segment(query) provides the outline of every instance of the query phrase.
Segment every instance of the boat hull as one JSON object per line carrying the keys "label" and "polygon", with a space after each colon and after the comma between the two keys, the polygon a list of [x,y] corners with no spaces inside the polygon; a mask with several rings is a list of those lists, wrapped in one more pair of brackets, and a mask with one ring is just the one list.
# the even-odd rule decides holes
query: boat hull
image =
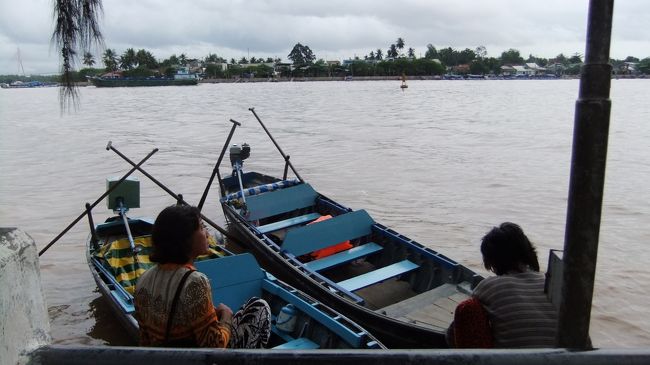
{"label": "boat hull", "polygon": [[167,86],[186,86],[197,85],[199,81],[195,78],[181,79],[161,79],[163,78],[139,79],[113,78],[89,78],[89,80],[95,87],[144,87]]}
{"label": "boat hull", "polygon": [[[416,300],[425,306],[432,304],[442,285],[452,289],[444,297],[467,298],[473,287],[483,278],[470,270],[375,222],[372,229],[386,231],[393,236],[391,240],[404,242],[384,246],[382,253],[373,257],[377,269],[394,263],[392,256],[398,261],[408,257],[423,264],[415,275],[405,274],[403,279],[399,275],[386,279],[382,279],[361,289],[350,289],[350,293],[337,287],[341,280],[332,278],[354,265],[356,261],[321,272],[309,269],[303,261],[303,253],[292,254],[286,245],[289,234],[310,228],[306,226],[293,226],[286,229],[282,244],[277,238],[273,239],[261,226],[271,226],[265,217],[258,220],[250,218],[255,213],[250,210],[244,219],[241,210],[229,203],[228,198],[221,198],[221,206],[231,229],[238,235],[244,248],[252,252],[267,270],[282,280],[338,311],[368,330],[389,348],[446,348],[446,329],[452,321],[455,307],[451,308],[452,303],[448,301],[442,311],[448,320],[436,321],[435,325],[398,315],[395,308],[408,302],[411,307]],[[382,293],[387,285],[411,285],[411,281],[417,283],[412,286],[413,292],[401,298],[389,298],[386,306],[381,305],[373,308],[356,294],[361,292],[389,296],[393,293]],[[243,175],[245,191],[259,190],[260,184],[277,184],[280,179],[257,173],[250,172]],[[344,215],[355,212],[318,193],[318,206],[329,205],[331,215]],[[236,178],[227,178],[222,181],[226,194],[238,194],[238,183]],[[426,257],[443,262],[449,268],[428,270]],[[316,237],[302,236],[299,243],[323,240],[323,234]],[[304,214],[318,208],[312,207],[298,209]],[[249,197],[245,200],[250,208],[254,198]],[[274,194],[264,189],[258,195]],[[277,189],[290,190],[284,186]],[[262,209],[269,209],[267,204]]]}
{"label": "boat hull", "polygon": [[[224,251],[218,251],[220,257],[195,262],[197,269],[207,275],[214,284],[213,290],[214,302],[223,301],[235,308],[247,301],[251,283],[249,275],[256,275],[259,282],[259,296],[269,303],[272,313],[277,315],[285,305],[290,304],[298,308],[296,328],[293,333],[280,330],[273,325],[273,332],[269,345],[284,349],[304,349],[295,344],[314,346],[308,348],[337,348],[382,349],[386,347],[366,330],[339,313],[305,294],[291,287],[260,269],[254,259]],[[90,270],[101,294],[106,300],[114,316],[127,332],[134,343],[139,341],[139,327],[134,315],[133,297],[125,289],[124,285],[116,280],[114,273],[121,272],[119,268],[109,268],[105,262],[115,259],[107,259],[106,252],[103,248],[126,236],[117,219],[109,221],[96,227],[97,244],[93,243],[92,235],[88,237],[86,255]],[[129,220],[129,225],[137,245],[143,237],[151,233],[152,223],[145,220]],[[235,280],[224,289],[217,286],[223,279],[211,280],[215,274],[220,278]],[[241,275],[231,275],[233,268],[239,268],[247,281],[240,283],[235,282]],[[233,302],[225,300],[234,298],[238,299]],[[240,287],[244,288],[240,293],[236,288]],[[124,247],[120,246],[118,251],[124,251]],[[134,285],[136,279],[132,279]]]}

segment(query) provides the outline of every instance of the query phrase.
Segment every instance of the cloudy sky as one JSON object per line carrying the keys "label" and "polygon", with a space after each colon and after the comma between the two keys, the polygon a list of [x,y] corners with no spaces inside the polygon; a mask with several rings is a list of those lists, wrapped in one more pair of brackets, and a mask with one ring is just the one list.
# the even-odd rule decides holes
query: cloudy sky
{"label": "cloudy sky", "polygon": [[[294,44],[299,42],[310,47],[317,57],[329,60],[361,57],[379,48],[384,52],[400,36],[406,41],[406,48],[413,47],[418,55],[424,55],[428,43],[439,49],[449,47],[460,50],[485,45],[489,56],[499,57],[502,52],[511,48],[518,49],[525,58],[529,55],[550,58],[562,53],[568,56],[578,53],[584,54],[588,0],[452,0],[353,0],[304,1],[297,0],[103,0],[104,13],[101,22],[106,45],[121,54],[128,47],[149,49],[159,60],[182,52],[191,58],[202,58],[211,52],[228,59],[246,57],[279,57],[284,60]],[[0,74],[15,74],[20,72],[18,50],[26,74],[58,72],[59,64],[58,55],[50,43],[53,26],[53,0],[0,0]],[[611,57],[621,59],[630,55],[640,58],[650,57],[650,0],[617,0],[615,4]],[[95,50],[97,60],[103,50]]]}

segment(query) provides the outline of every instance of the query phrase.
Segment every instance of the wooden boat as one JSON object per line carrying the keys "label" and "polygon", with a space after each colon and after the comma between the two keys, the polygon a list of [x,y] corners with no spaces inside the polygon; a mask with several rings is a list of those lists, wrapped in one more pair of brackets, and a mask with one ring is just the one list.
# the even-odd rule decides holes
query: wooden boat
{"label": "wooden boat", "polygon": [[[321,349],[325,348],[354,349],[381,349],[385,347],[365,330],[337,312],[282,282],[261,269],[251,254],[234,255],[211,239],[209,254],[198,258],[193,265],[210,278],[214,303],[223,303],[236,310],[252,296],[263,298],[269,303],[273,316],[272,334],[268,347],[278,349]],[[138,324],[134,317],[133,291],[138,277],[153,265],[148,258],[151,248],[152,220],[138,218],[134,219],[126,217],[126,204],[113,204],[112,201],[130,201],[131,206],[139,207],[139,202],[133,197],[137,195],[137,181],[125,180],[123,185],[108,196],[110,209],[116,208],[118,215],[92,228],[87,245],[87,258],[90,270],[102,295],[106,300],[115,316],[127,331],[134,341],[138,341]]]}
{"label": "wooden boat", "polygon": [[[364,210],[353,210],[315,190],[296,173],[298,179],[287,179],[288,166],[293,167],[287,158],[283,178],[242,170],[243,160],[250,155],[250,147],[234,145],[230,148],[230,159],[233,166],[233,175],[219,180],[222,192],[221,205],[231,227],[271,273],[322,302],[327,304],[369,330],[383,343],[390,348],[446,348],[445,333],[452,320],[456,304],[467,298],[482,277],[454,260],[425,246],[377,222]],[[327,255],[322,250],[337,251],[341,251]],[[321,220],[329,215],[332,219]]]}

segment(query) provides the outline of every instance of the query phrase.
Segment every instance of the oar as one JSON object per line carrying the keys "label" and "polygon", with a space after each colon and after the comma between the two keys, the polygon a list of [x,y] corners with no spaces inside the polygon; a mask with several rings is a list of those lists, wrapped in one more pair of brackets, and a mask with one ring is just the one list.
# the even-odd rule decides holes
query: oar
{"label": "oar", "polygon": [[[240,123],[230,118],[230,120],[233,124],[219,157],[216,163],[211,176],[197,207],[201,211],[207,197],[210,188],[213,182],[215,175],[218,174],[218,170],[221,162],[224,156],[226,150],[235,131],[236,127],[241,125]],[[221,180],[219,177],[220,190],[223,194],[224,191]]]}
{"label": "oar", "polygon": [[128,177],[134,172],[139,169],[141,165],[145,162],[154,154],[159,150],[155,148],[144,158],[137,164],[133,164],[134,167],[125,174],[122,178],[103,194],[91,205],[86,204],[86,210],[82,213],[71,223],[57,236],[46,246],[39,252],[39,257],[45,252],[66,233],[93,208],[103,200],[107,196],[113,191]]}
{"label": "oar", "polygon": [[[107,150],[111,150],[134,167],[136,169],[165,191],[175,199],[182,204],[190,205],[182,198],[183,197],[176,194],[144,170],[138,166],[130,159],[115,148],[110,141],[109,142],[106,148]],[[204,221],[212,226],[229,239],[238,244],[242,244],[240,240],[233,236],[226,230],[221,227],[212,221],[201,213],[201,217]]]}
{"label": "oar", "polygon": [[260,124],[272,141],[284,159],[286,163],[287,164],[288,164],[296,176],[300,181],[304,183],[304,181],[300,176],[290,161],[288,156],[284,154],[284,153],[267,128],[256,113],[254,109],[255,108],[249,108],[249,109],[253,114]]}

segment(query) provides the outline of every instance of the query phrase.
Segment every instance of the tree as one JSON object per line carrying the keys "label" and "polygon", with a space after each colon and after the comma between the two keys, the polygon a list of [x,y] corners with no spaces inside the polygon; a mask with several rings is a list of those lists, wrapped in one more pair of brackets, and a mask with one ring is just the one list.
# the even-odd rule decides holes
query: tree
{"label": "tree", "polygon": [[449,47],[441,49],[438,53],[439,57],[439,58],[444,65],[447,66],[454,66],[458,65],[458,52]]}
{"label": "tree", "polygon": [[631,56],[627,56],[624,60],[624,62],[629,62],[636,63],[640,62],[639,58],[638,58]]}
{"label": "tree", "polygon": [[92,67],[95,63],[94,56],[89,52],[85,52],[83,58],[83,64],[89,67]]}
{"label": "tree", "polygon": [[117,56],[114,50],[109,48],[103,53],[103,55],[102,60],[106,68],[106,71],[109,72],[116,71],[117,69]]}
{"label": "tree", "polygon": [[401,52],[405,46],[405,42],[404,42],[403,38],[399,37],[396,42],[396,48]]}
{"label": "tree", "polygon": [[316,58],[312,51],[308,46],[304,46],[300,43],[297,43],[287,57],[292,61],[294,65],[307,65],[312,63]]}
{"label": "tree", "polygon": [[409,48],[408,51],[408,57],[411,58],[415,58],[415,50],[413,48]]}
{"label": "tree", "polygon": [[431,44],[428,44],[427,46],[427,50],[425,53],[425,58],[428,59],[438,59],[439,57],[438,52],[435,47]]}
{"label": "tree", "polygon": [[394,58],[398,57],[398,53],[397,48],[395,44],[391,44],[388,50],[387,51],[387,57],[391,57]]}
{"label": "tree", "polygon": [[458,54],[458,58],[457,60],[458,64],[468,64],[472,62],[476,57],[476,55],[474,51],[468,48],[466,48]]}
{"label": "tree", "polygon": [[129,70],[133,69],[137,64],[136,54],[134,49],[133,48],[129,48],[124,52],[122,56],[120,56],[120,66],[122,69]]}
{"label": "tree", "polygon": [[378,60],[382,60],[383,58],[383,54],[381,49],[377,49],[375,55],[375,59]]}
{"label": "tree", "polygon": [[476,57],[481,59],[486,57],[487,55],[487,51],[485,46],[479,45],[475,50]]}
{"label": "tree", "polygon": [[509,49],[508,51],[504,51],[501,55],[501,60],[502,64],[522,64],[524,61],[522,57],[521,56],[519,51],[515,49]]}
{"label": "tree", "polygon": [[250,62],[245,58],[247,57],[242,57],[238,62],[238,64],[247,64]]}
{"label": "tree", "polygon": [[77,55],[85,53],[95,45],[103,48],[103,38],[99,26],[99,20],[102,10],[101,0],[59,0],[54,2],[54,12],[55,26],[52,36],[52,40],[59,49],[62,75],[61,80],[63,87],[60,94],[61,107],[65,107],[70,102],[74,102],[77,94],[74,83],[73,67],[77,59]]}
{"label": "tree", "polygon": [[234,58],[231,58],[230,63],[231,64],[236,64],[237,63]]}
{"label": "tree", "polygon": [[576,53],[568,59],[568,62],[571,64],[577,64],[582,63],[582,55],[578,54],[580,53]]}
{"label": "tree", "polygon": [[156,59],[150,52],[144,49],[139,49],[135,55],[136,61],[139,67],[144,67],[151,70],[156,69],[159,67],[158,61]]}
{"label": "tree", "polygon": [[569,64],[568,63],[568,60],[565,55],[564,55],[561,53],[555,57],[555,62],[558,63],[565,65]]}
{"label": "tree", "polygon": [[640,60],[637,66],[637,69],[644,74],[650,74],[650,57],[646,58],[642,59],[644,60]]}
{"label": "tree", "polygon": [[374,51],[371,51],[368,56],[369,59],[374,60],[375,60],[375,55]]}

